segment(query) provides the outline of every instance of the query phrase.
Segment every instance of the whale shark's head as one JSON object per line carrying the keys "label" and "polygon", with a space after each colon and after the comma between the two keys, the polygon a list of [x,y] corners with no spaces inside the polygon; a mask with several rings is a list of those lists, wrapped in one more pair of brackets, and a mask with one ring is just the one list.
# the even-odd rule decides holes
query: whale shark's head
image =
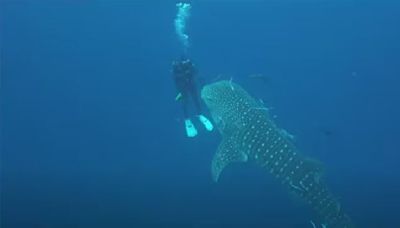
{"label": "whale shark's head", "polygon": [[211,112],[220,112],[228,109],[232,106],[231,102],[234,95],[234,90],[235,88],[233,84],[232,84],[228,81],[221,81],[219,82],[207,85],[202,89],[201,93],[201,97]]}
{"label": "whale shark's head", "polygon": [[211,114],[213,119],[220,131],[222,131],[226,128],[227,124],[234,122],[239,116],[234,114],[238,113],[233,109],[235,106],[235,85],[229,81],[221,81],[207,85],[203,88],[201,92],[201,96]]}
{"label": "whale shark's head", "polygon": [[233,82],[224,80],[207,85],[202,89],[201,93],[201,97],[205,103],[209,110],[211,114],[214,121],[221,132],[227,133],[227,131],[232,130],[232,127],[236,128],[241,126],[241,122],[246,121],[245,115],[248,110],[255,105],[255,101],[250,97],[248,93],[239,86]]}

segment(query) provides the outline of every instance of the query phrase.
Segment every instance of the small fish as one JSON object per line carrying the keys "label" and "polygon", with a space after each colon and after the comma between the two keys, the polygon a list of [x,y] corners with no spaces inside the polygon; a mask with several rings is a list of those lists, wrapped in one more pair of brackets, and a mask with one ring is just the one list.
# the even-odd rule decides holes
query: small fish
{"label": "small fish", "polygon": [[260,73],[256,73],[258,74],[251,74],[247,76],[248,78],[253,79],[261,80],[263,83],[267,83],[269,80],[269,78],[262,74]]}
{"label": "small fish", "polygon": [[179,101],[183,98],[182,93],[178,93],[175,98],[175,101]]}

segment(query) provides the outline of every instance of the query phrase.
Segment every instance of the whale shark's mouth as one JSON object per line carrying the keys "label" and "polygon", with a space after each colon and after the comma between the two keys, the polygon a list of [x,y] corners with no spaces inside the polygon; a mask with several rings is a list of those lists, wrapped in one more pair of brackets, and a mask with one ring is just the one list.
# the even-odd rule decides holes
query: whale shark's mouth
{"label": "whale shark's mouth", "polygon": [[216,102],[216,96],[215,89],[213,89],[213,85],[207,85],[203,87],[201,91],[201,98],[203,99],[207,106],[212,106],[212,103],[215,102]]}

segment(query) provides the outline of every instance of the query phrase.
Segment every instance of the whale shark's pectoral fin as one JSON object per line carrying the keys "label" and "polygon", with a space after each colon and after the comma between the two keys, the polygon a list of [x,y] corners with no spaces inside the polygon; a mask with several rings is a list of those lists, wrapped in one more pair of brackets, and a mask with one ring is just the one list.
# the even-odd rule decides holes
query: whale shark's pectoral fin
{"label": "whale shark's pectoral fin", "polygon": [[214,181],[217,182],[221,173],[226,166],[233,162],[246,162],[248,158],[248,156],[244,153],[239,150],[238,143],[236,142],[234,137],[230,137],[228,138],[224,138],[218,148],[217,151],[214,156],[212,162],[212,176]]}

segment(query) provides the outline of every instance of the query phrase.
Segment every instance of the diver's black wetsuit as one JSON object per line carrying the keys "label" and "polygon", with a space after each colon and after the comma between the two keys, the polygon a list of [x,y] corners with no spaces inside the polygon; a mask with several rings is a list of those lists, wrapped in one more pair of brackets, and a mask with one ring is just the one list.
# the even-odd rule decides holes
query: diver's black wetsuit
{"label": "diver's black wetsuit", "polygon": [[188,59],[182,59],[184,60],[174,61],[173,64],[173,68],[172,70],[174,79],[178,92],[181,93],[181,97],[184,115],[185,119],[189,118],[188,108],[189,100],[189,95],[193,101],[196,108],[197,115],[201,115],[201,110],[200,99],[198,93],[197,88],[194,77],[196,73],[196,70],[193,63]]}

